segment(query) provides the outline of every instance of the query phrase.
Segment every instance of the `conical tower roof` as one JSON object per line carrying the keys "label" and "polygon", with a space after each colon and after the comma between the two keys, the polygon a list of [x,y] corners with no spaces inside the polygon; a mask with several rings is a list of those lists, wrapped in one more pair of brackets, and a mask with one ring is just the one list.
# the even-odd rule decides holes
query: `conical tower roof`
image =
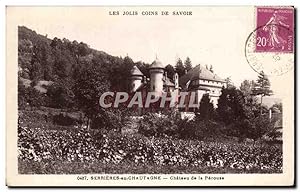
{"label": "conical tower roof", "polygon": [[131,70],[131,76],[144,76],[142,72],[139,70],[137,66],[133,66],[133,68]]}
{"label": "conical tower roof", "polygon": [[158,58],[156,58],[155,61],[153,61],[149,68],[152,69],[158,68],[159,69],[164,69],[164,67],[161,61],[160,62]]}

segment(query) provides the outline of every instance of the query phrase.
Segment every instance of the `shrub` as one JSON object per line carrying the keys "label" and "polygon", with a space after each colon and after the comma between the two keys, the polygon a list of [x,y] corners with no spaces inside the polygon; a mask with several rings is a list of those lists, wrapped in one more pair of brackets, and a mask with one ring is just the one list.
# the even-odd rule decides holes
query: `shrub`
{"label": "shrub", "polygon": [[58,108],[69,108],[73,107],[74,104],[73,99],[74,95],[70,88],[70,86],[66,85],[66,82],[58,82],[60,83],[55,83],[48,87],[47,91],[47,95],[49,99],[49,107]]}
{"label": "shrub", "polygon": [[223,125],[220,123],[210,120],[202,120],[197,118],[191,121],[190,121],[186,119],[181,120],[178,122],[179,130],[179,137],[182,138],[189,139],[208,140],[222,138],[224,138],[224,135],[222,131]]}
{"label": "shrub", "polygon": [[253,139],[255,141],[262,138],[262,136],[266,135],[267,134],[274,129],[274,120],[270,121],[268,117],[266,116],[258,116],[248,119],[239,119],[231,124],[227,126],[226,133],[226,135],[238,137],[240,141],[242,141],[247,138]]}
{"label": "shrub", "polygon": [[100,129],[115,130],[119,132],[121,132],[122,127],[124,127],[124,126],[128,120],[129,119],[126,112],[124,110],[118,109],[108,109],[104,110],[100,110],[100,112],[92,119],[91,126],[92,129]]}
{"label": "shrub", "polygon": [[209,93],[208,95],[207,93],[203,95],[201,99],[199,109],[197,111],[200,113],[196,113],[197,118],[203,119],[206,120],[211,119],[215,116],[215,112],[213,104],[210,100]]}
{"label": "shrub", "polygon": [[189,139],[196,139],[201,140],[208,139],[221,138],[225,135],[222,132],[223,125],[212,120],[202,119],[197,117],[192,120],[186,119],[181,119],[180,115],[176,112],[172,112],[164,114],[147,113],[138,123],[139,134],[140,133],[146,136],[153,136],[157,137],[166,136],[170,136],[178,138]]}
{"label": "shrub", "polygon": [[178,121],[179,132],[179,137],[185,139],[200,139],[202,136],[203,135],[201,129],[198,128],[195,122],[196,121],[190,121],[187,119],[183,119]]}
{"label": "shrub", "polygon": [[178,134],[178,127],[177,123],[180,118],[176,112],[173,112],[164,114],[149,113],[145,114],[142,119],[138,122],[138,127],[139,133],[140,133],[146,136],[165,136],[163,135],[172,136]]}
{"label": "shrub", "polygon": [[18,107],[21,109],[23,109],[28,106],[41,107],[39,106],[45,105],[46,102],[47,104],[47,96],[43,93],[41,93],[34,88],[32,87],[26,87],[19,82],[18,89]]}
{"label": "shrub", "polygon": [[65,126],[76,125],[77,123],[77,121],[71,117],[65,114],[61,113],[61,114],[53,116],[53,123],[59,125]]}

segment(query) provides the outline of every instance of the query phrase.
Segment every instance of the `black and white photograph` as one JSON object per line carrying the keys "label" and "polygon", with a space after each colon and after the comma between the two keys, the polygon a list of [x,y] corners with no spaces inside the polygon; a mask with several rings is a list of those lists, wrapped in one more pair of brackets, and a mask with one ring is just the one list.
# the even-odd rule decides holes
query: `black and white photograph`
{"label": "black and white photograph", "polygon": [[[135,186],[166,186],[210,186],[293,185],[294,106],[294,8],[287,6],[221,6],[169,7],[165,6],[123,7],[114,6],[100,7],[28,7],[7,6],[7,58],[7,72],[8,102],[7,145],[8,185],[17,186],[37,185],[72,186],[101,185],[120,186],[124,185]],[[233,184],[234,178],[242,180]],[[61,181],[67,176],[66,183]]]}

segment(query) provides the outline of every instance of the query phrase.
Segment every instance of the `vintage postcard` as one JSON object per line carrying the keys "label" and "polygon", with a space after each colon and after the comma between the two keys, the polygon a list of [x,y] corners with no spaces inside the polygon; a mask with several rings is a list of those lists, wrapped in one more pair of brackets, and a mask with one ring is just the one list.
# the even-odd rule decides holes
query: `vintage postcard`
{"label": "vintage postcard", "polygon": [[7,137],[6,182],[8,186],[205,186],[294,186],[294,131],[295,37],[295,9],[291,6],[119,6],[74,6],[54,7],[6,6],[7,96]]}

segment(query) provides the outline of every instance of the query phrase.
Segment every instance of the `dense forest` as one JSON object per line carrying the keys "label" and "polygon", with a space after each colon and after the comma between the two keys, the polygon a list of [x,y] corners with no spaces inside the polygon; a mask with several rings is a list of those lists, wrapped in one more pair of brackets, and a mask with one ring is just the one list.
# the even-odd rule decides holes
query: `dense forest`
{"label": "dense forest", "polygon": [[[108,90],[113,91],[128,91],[129,80],[130,76],[130,71],[135,64],[140,69],[145,76],[149,77],[149,69],[150,64],[139,61],[135,63],[128,55],[124,58],[110,55],[104,52],[90,48],[86,43],[69,40],[65,38],[61,39],[57,38],[51,39],[39,34],[34,31],[23,26],[19,26],[18,31],[18,40],[19,92],[19,107],[32,106],[45,106],[55,108],[61,108],[78,109],[83,96],[96,98],[98,94]],[[184,62],[179,58],[175,66],[168,64],[165,69],[171,80],[176,71],[180,77],[193,67],[191,61],[188,56]],[[86,90],[87,86],[90,86],[90,90]],[[99,93],[91,93],[96,90]],[[93,94],[88,96],[87,94]],[[90,91],[90,93],[85,92]]]}
{"label": "dense forest", "polygon": [[135,64],[139,67],[145,75],[148,75],[147,70],[148,64],[140,62],[134,63],[130,57],[126,56],[125,58],[112,56],[104,52],[95,50],[91,48],[83,42],[71,41],[67,39],[63,39],[55,38],[51,40],[45,36],[37,34],[37,33],[23,26],[18,28],[18,42],[19,88],[19,108],[25,105],[38,106],[47,106],[57,108],[76,108],[76,93],[79,87],[83,87],[86,85],[79,85],[79,83],[89,85],[90,81],[95,81],[95,83],[99,83],[98,88],[103,90],[108,89],[114,91],[127,91],[130,70]]}

